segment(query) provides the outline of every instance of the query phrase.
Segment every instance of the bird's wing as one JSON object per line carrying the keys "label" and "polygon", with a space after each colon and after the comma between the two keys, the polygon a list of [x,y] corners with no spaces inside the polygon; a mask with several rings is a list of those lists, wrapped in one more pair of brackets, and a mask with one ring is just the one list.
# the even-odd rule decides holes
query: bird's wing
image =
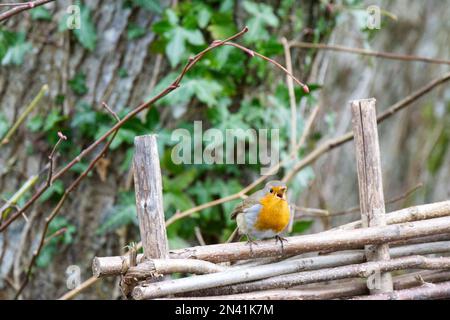
{"label": "bird's wing", "polygon": [[244,209],[248,208],[256,204],[257,204],[261,203],[259,202],[261,198],[263,195],[263,190],[261,190],[254,193],[237,205],[231,214],[231,219],[236,219],[236,217],[239,213],[244,212]]}

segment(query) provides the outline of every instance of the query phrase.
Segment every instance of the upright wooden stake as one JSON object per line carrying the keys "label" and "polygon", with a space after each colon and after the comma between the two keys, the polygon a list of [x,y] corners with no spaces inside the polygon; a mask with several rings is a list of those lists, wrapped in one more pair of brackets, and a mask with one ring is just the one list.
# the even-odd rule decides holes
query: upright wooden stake
{"label": "upright wooden stake", "polygon": [[[376,99],[370,99],[356,100],[351,102],[352,118],[353,129],[355,140],[358,179],[361,216],[363,227],[385,226],[385,208],[382,181],[381,165],[377,126],[377,122],[375,105]],[[368,279],[368,286],[372,294],[389,292],[393,290],[392,278],[390,273],[380,273],[375,270],[374,276]],[[390,259],[388,243],[380,245],[370,245],[366,246],[365,251],[367,261],[382,261]]]}
{"label": "upright wooden stake", "polygon": [[145,258],[150,259],[161,259],[168,258],[168,246],[163,207],[162,182],[156,135],[147,135],[135,137],[134,174],[137,212],[143,249]]}

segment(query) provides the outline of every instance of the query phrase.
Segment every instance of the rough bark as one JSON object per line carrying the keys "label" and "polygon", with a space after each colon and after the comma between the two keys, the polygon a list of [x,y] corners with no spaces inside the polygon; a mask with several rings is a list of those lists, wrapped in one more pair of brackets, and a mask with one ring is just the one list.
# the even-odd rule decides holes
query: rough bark
{"label": "rough bark", "polygon": [[[376,99],[352,100],[351,106],[353,129],[355,145],[359,191],[359,195],[362,226],[367,227],[386,226],[384,196],[383,189],[381,163],[377,125],[377,120],[375,104]],[[389,246],[387,243],[378,245],[369,245],[365,247],[366,257],[368,261],[386,261],[390,259],[389,252]],[[371,290],[374,293],[389,292],[393,290],[391,273],[381,273],[377,282]]]}

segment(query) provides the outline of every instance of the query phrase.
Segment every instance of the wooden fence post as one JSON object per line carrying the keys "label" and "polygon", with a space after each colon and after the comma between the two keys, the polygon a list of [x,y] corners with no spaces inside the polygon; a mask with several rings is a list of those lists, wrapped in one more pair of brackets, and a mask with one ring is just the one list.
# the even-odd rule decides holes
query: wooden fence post
{"label": "wooden fence post", "polygon": [[[359,185],[359,193],[361,216],[363,227],[385,226],[385,207],[383,191],[380,154],[377,126],[376,110],[375,107],[376,99],[367,99],[351,101],[352,120],[356,153],[358,181]],[[392,278],[390,273],[380,273],[375,270],[374,276],[368,279],[368,286],[372,294],[389,292],[393,290]],[[381,261],[390,259],[388,243],[379,245],[369,245],[365,247],[365,252],[367,261]]]}
{"label": "wooden fence post", "polygon": [[136,203],[141,239],[145,259],[163,259],[168,258],[168,246],[163,206],[162,181],[158,151],[156,135],[146,135],[144,136],[139,136],[135,138],[134,172]]}

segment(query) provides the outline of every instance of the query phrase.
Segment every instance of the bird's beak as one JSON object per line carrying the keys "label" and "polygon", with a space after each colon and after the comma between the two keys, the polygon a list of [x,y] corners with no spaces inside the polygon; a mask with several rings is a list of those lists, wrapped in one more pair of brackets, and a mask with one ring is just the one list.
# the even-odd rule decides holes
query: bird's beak
{"label": "bird's beak", "polygon": [[282,199],[284,199],[285,191],[286,193],[286,187],[281,187],[276,193],[277,197],[278,197]]}

